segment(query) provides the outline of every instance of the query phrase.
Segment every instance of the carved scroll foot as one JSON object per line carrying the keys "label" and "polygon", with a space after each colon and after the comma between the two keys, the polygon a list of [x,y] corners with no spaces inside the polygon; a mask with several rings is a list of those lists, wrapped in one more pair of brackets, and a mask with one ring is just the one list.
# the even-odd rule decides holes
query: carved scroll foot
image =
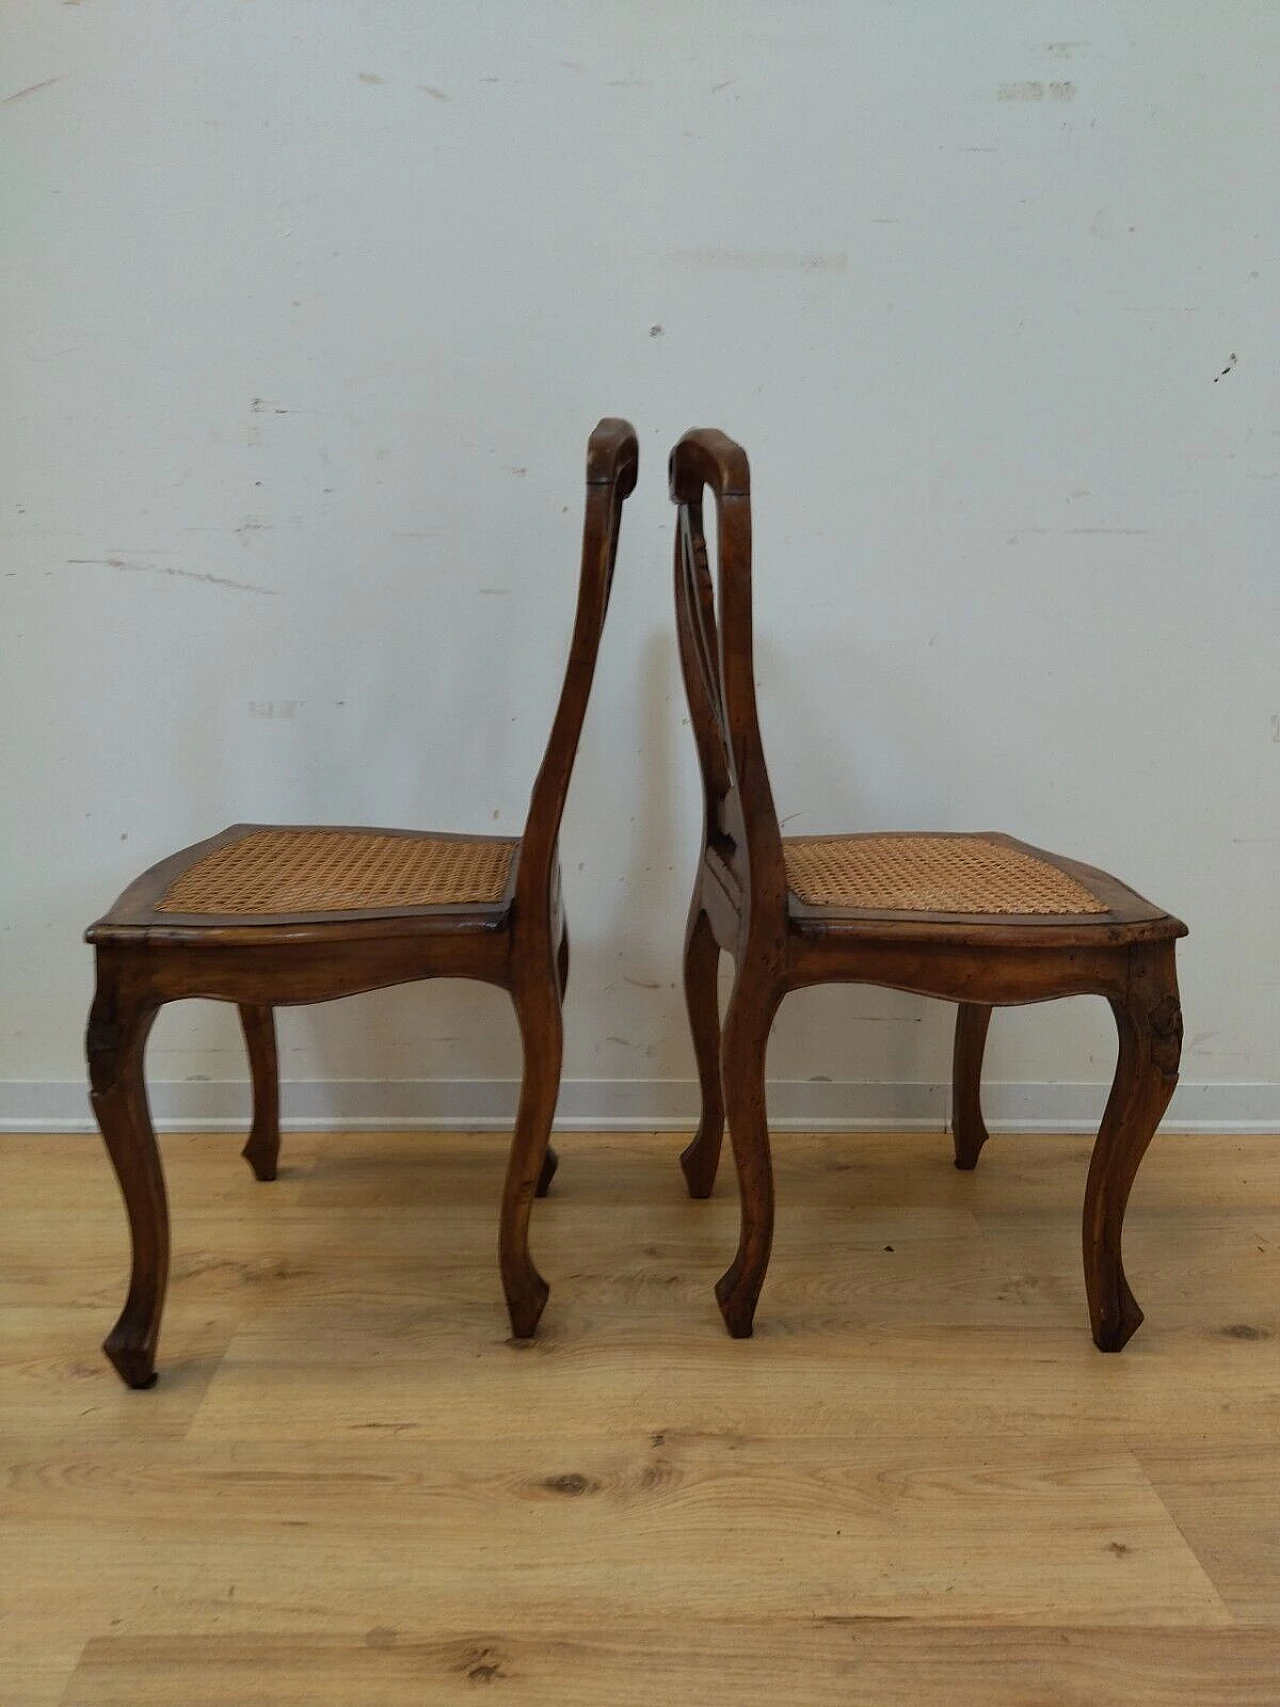
{"label": "carved scroll foot", "polygon": [[969,1171],[976,1167],[980,1153],[989,1136],[982,1116],[980,1095],[983,1055],[992,1009],[988,1006],[971,1003],[960,1003],[957,1011],[953,1057],[953,1107],[952,1120],[955,1167]]}
{"label": "carved scroll foot", "polygon": [[726,1018],[722,1063],[723,1092],[739,1183],[741,1206],[740,1240],[735,1259],[716,1285],[716,1296],[726,1326],[734,1339],[752,1335],[755,1309],[768,1266],[774,1219],[774,1190],[765,1101],[765,1062],[769,1033],[783,992],[764,987],[749,988],[740,970]]}
{"label": "carved scroll foot", "polygon": [[128,995],[119,983],[100,980],[90,1014],[86,1041],[91,1083],[91,1103],[126,1205],[132,1248],[130,1285],[122,1313],[103,1344],[104,1353],[128,1386],[145,1389],[156,1382],[155,1357],[169,1269],[169,1216],[161,1163],[149,1114],[143,1068],[145,1044],[157,1009]]}
{"label": "carved scroll foot", "polygon": [[1120,1253],[1125,1207],[1138,1167],[1177,1084],[1182,1035],[1182,1024],[1172,943],[1133,952],[1128,997],[1111,1003],[1120,1037],[1116,1073],[1091,1160],[1084,1201],[1083,1246],[1086,1288],[1094,1342],[1103,1351],[1120,1351],[1140,1325],[1144,1316],[1127,1282]]}
{"label": "carved scroll foot", "polygon": [[725,1116],[720,1071],[720,1028],[718,982],[720,951],[706,914],[701,911],[696,896],[687,925],[684,953],[684,981],[686,1001],[701,1090],[701,1115],[696,1135],[679,1158],[691,1197],[708,1198],[713,1190],[721,1150]]}
{"label": "carved scroll foot", "polygon": [[251,1130],[242,1152],[259,1182],[276,1180],[280,1140],[278,1060],[274,1016],[271,1006],[240,1005],[239,1013],[248,1053],[252,1081],[253,1113]]}
{"label": "carved scroll foot", "polygon": [[500,1222],[500,1269],[514,1338],[528,1338],[534,1334],[550,1290],[529,1256],[528,1233],[531,1205],[545,1171],[551,1128],[559,1090],[563,1043],[562,1019],[556,978],[549,971],[545,979],[515,988],[513,999],[522,1039],[524,1064],[520,1099],[505,1183]]}

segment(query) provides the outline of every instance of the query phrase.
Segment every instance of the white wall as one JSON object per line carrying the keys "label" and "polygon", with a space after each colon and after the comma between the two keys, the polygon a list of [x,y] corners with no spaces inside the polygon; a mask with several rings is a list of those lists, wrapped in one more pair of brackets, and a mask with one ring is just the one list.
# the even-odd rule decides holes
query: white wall
{"label": "white wall", "polygon": [[[694,1100],[677,966],[699,809],[672,637],[665,451],[689,424],[721,424],[753,455],[761,710],[780,808],[793,828],[1002,828],[1108,867],[1192,924],[1182,957],[1187,1040],[1176,1119],[1279,1124],[1280,602],[1275,564],[1278,8],[1264,0],[1198,6],[1112,1],[670,0],[394,4],[389,0],[13,0],[5,9],[0,119],[4,179],[3,656],[5,801],[0,1116],[15,1125],[82,1121],[81,1029],[92,978],[80,930],[154,858],[240,818],[518,830],[553,706],[571,617],[585,434],[602,412],[635,420],[644,456],[563,840],[575,956],[563,1114],[582,1121],[684,1119]],[[288,1112],[299,1118],[498,1118],[509,1107],[518,1047],[499,993],[440,983],[281,1016]],[[798,995],[783,1009],[770,1059],[775,1113],[801,1120],[942,1117],[951,1011],[906,997],[848,989]],[[1100,1002],[1002,1015],[989,1050],[993,1113],[1022,1123],[1086,1121],[1100,1109],[1114,1042]],[[231,1010],[194,1005],[162,1016],[150,1060],[161,1114],[194,1120],[239,1116],[245,1073]]]}

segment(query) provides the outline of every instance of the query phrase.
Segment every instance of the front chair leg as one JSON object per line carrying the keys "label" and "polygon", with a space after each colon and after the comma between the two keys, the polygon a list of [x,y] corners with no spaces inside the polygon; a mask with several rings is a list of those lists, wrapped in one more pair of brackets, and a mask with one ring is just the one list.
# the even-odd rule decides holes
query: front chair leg
{"label": "front chair leg", "polygon": [[708,918],[695,895],[687,923],[684,951],[684,982],[686,1002],[701,1091],[701,1114],[696,1134],[679,1159],[692,1198],[708,1198],[713,1190],[721,1150],[725,1115],[720,1073],[721,1040],[718,987],[720,949]]}
{"label": "front chair leg", "polygon": [[1111,1002],[1119,1035],[1119,1052],[1115,1077],[1091,1159],[1084,1200],[1083,1245],[1086,1288],[1094,1341],[1102,1351],[1120,1351],[1144,1319],[1126,1279],[1121,1258],[1121,1235],[1126,1205],[1137,1169],[1176,1086],[1182,1038],[1182,1023],[1172,943],[1133,953],[1127,997]]}
{"label": "front chair leg", "polygon": [[240,1005],[239,1013],[248,1053],[252,1083],[253,1110],[251,1130],[242,1152],[259,1182],[276,1180],[280,1139],[279,1120],[279,1083],[276,1035],[273,1010],[268,1005]]}
{"label": "front chair leg", "polygon": [[755,1308],[769,1262],[774,1216],[774,1190],[765,1101],[765,1060],[769,1034],[783,991],[745,976],[741,962],[726,1017],[722,1054],[722,1086],[740,1189],[740,1239],[735,1259],[716,1285],[716,1295],[725,1324],[734,1338],[751,1337]]}
{"label": "front chair leg", "polygon": [[120,984],[100,978],[90,1013],[86,1041],[91,1087],[91,1103],[124,1199],[130,1228],[132,1253],[130,1285],[123,1310],[103,1345],[104,1353],[129,1387],[148,1388],[156,1381],[155,1357],[169,1269],[169,1216],[161,1162],[149,1113],[144,1076],[144,1050],[157,1007],[129,995]]}
{"label": "front chair leg", "polygon": [[544,977],[518,983],[512,993],[523,1046],[523,1077],[502,1202],[499,1239],[501,1276],[514,1338],[533,1336],[550,1290],[531,1260],[527,1241],[531,1204],[542,1180],[551,1178],[546,1171],[550,1132],[559,1091],[563,1044],[562,1018],[556,977],[549,968]]}
{"label": "front chair leg", "polygon": [[953,1105],[952,1120],[955,1167],[966,1170],[975,1169],[982,1148],[989,1136],[981,1111],[981,1075],[984,1049],[992,1011],[989,1006],[963,1002],[958,1005],[953,1052]]}

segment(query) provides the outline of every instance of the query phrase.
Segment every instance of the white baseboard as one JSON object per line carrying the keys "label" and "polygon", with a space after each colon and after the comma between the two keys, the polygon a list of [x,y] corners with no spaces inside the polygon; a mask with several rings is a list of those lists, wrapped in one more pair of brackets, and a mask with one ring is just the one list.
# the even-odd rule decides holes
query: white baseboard
{"label": "white baseboard", "polygon": [[[499,1130],[511,1127],[519,1088],[515,1080],[293,1081],[282,1085],[282,1126],[288,1130]],[[947,1083],[772,1081],[768,1089],[769,1122],[779,1130],[911,1130],[946,1127],[951,1090]],[[564,1080],[555,1121],[558,1131],[690,1130],[697,1119],[698,1092],[693,1080]],[[992,1082],[982,1089],[986,1119],[991,1130],[1086,1132],[1096,1129],[1110,1087],[1104,1083]],[[1232,1134],[1280,1131],[1280,1083],[1187,1083],[1178,1088],[1164,1125],[1171,1130]],[[152,1081],[151,1100],[157,1128],[168,1131],[238,1129],[246,1126],[251,1098],[245,1081]],[[0,1081],[0,1132],[74,1132],[94,1129],[84,1081],[48,1082]]]}

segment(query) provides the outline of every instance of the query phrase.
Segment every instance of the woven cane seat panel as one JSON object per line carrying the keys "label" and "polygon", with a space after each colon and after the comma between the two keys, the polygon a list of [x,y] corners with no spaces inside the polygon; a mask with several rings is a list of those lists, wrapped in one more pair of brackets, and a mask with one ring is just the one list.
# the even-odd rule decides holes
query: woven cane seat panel
{"label": "woven cane seat panel", "polygon": [[517,842],[494,839],[469,840],[351,830],[262,829],[216,849],[178,876],[156,905],[156,911],[189,914],[276,914],[332,912],[470,903],[495,903],[503,898]]}
{"label": "woven cane seat panel", "polygon": [[1104,913],[1109,910],[1077,880],[1047,862],[1004,843],[979,836],[883,835],[784,839],[784,856],[789,888],[803,904],[892,912],[917,912],[1004,915],[1071,915]]}

